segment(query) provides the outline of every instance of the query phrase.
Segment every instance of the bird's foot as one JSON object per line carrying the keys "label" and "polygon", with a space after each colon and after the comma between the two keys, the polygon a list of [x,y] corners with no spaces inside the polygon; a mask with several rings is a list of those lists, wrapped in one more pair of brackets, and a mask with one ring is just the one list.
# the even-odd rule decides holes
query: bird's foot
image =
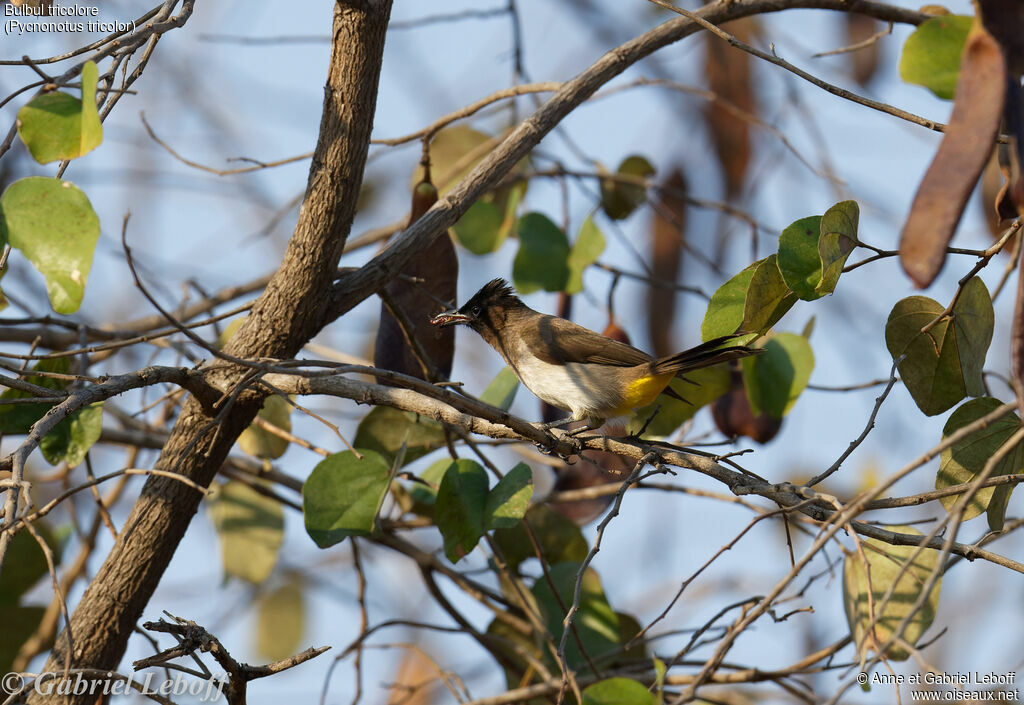
{"label": "bird's foot", "polygon": [[554,428],[558,428],[570,423],[574,420],[569,417],[565,417],[549,422],[531,424],[536,428],[543,431],[549,431]]}
{"label": "bird's foot", "polygon": [[[568,431],[560,430],[556,433],[552,432],[553,424],[535,424],[535,426],[545,431],[549,441],[548,443],[538,442],[534,444],[543,453],[549,455],[555,455],[568,464],[572,464],[576,461],[571,460],[574,456],[578,456],[582,451],[584,447],[583,441],[576,436],[581,433],[592,429],[589,425]],[[560,451],[558,447],[567,444],[573,449],[567,453]],[[563,425],[573,419],[564,419],[554,425]]]}
{"label": "bird's foot", "polygon": [[[561,437],[550,436],[550,443],[535,442],[535,446],[542,454],[555,456],[570,466],[575,463],[574,459],[582,450],[582,443],[576,438],[567,434]],[[573,448],[572,452],[564,453],[558,450],[558,445],[562,443],[569,443]]]}

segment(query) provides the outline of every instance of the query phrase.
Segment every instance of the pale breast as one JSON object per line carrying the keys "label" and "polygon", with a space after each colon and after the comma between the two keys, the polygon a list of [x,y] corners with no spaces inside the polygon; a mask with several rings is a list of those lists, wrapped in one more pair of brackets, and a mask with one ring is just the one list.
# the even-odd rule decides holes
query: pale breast
{"label": "pale breast", "polygon": [[623,404],[623,395],[610,391],[620,386],[617,379],[624,369],[583,363],[570,363],[563,365],[547,363],[531,356],[521,356],[516,365],[516,370],[521,381],[537,397],[557,408],[571,411],[574,418],[581,419],[587,417],[606,418]]}

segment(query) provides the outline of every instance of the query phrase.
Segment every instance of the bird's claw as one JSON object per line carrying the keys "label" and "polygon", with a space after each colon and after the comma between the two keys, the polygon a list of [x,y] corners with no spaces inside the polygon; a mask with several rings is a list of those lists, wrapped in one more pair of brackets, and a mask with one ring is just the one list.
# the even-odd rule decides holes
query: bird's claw
{"label": "bird's claw", "polygon": [[[575,436],[575,432],[563,432],[557,437],[549,431],[547,435],[549,439],[548,443],[540,442],[536,442],[535,445],[542,454],[549,455],[554,455],[567,464],[572,465],[576,462],[573,458],[581,453],[583,449],[583,444],[581,440]],[[573,450],[568,453],[562,453],[557,450],[557,446],[562,443],[566,443],[572,446]]]}

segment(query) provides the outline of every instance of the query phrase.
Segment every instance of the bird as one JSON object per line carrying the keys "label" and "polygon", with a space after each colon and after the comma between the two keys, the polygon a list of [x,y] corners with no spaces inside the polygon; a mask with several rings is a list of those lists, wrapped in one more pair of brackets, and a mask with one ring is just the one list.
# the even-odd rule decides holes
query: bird
{"label": "bird", "polygon": [[602,335],[561,317],[541,313],[527,306],[504,279],[496,278],[485,285],[460,308],[442,312],[429,320],[435,326],[466,325],[477,333],[502,356],[524,386],[540,399],[559,409],[570,412],[572,421],[587,421],[583,430],[599,428],[606,420],[626,415],[634,409],[649,404],[666,389],[673,378],[687,372],[759,353],[764,350],[740,345],[723,346],[736,338],[737,334],[715,338],[688,350],[657,359],[630,345]]}

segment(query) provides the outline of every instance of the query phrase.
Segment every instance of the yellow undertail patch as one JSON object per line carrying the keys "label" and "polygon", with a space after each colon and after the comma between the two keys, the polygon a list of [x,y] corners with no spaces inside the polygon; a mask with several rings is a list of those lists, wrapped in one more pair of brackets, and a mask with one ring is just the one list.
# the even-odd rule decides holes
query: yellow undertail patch
{"label": "yellow undertail patch", "polygon": [[627,388],[623,405],[614,411],[614,415],[624,415],[636,408],[650,404],[668,385],[675,375],[671,373],[666,373],[659,375],[654,375],[638,379],[630,383]]}

